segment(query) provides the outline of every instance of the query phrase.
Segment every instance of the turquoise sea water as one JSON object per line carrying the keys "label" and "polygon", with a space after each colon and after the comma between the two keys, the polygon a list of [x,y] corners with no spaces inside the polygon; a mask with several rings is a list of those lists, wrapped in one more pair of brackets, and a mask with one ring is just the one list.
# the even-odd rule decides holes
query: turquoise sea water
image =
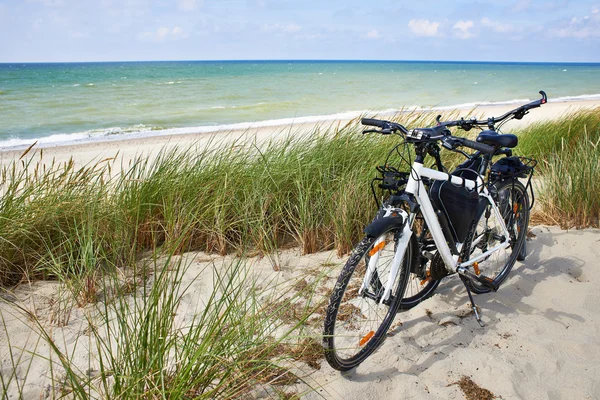
{"label": "turquoise sea water", "polygon": [[442,107],[494,103],[519,102],[538,97],[537,92],[541,89],[546,91],[550,99],[600,98],[600,64],[432,62],[294,61],[183,61],[165,62],[22,64],[0,64],[0,148],[24,146],[40,138],[43,145],[82,140],[100,140],[117,135],[137,136],[209,131],[218,126],[233,124],[237,127],[266,125],[289,121],[325,120],[341,113],[352,116],[366,110],[395,110],[405,107]]}

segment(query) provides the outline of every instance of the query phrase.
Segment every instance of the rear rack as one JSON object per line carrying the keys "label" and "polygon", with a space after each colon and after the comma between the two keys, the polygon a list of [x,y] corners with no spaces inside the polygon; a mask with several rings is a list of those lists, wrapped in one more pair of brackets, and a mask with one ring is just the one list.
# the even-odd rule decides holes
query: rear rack
{"label": "rear rack", "polygon": [[530,211],[533,207],[535,202],[535,198],[532,186],[532,177],[538,161],[532,158],[521,156],[504,157],[497,161],[490,169],[490,181],[499,181],[511,180],[513,181],[519,178],[528,180],[525,185],[525,192],[529,190],[531,197],[531,203],[529,207]]}

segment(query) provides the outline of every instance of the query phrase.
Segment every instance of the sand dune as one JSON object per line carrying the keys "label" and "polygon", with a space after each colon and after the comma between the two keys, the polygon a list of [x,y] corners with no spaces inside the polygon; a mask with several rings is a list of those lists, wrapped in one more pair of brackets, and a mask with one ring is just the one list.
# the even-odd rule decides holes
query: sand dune
{"label": "sand dune", "polygon": [[[401,322],[376,352],[354,371],[343,374],[333,370],[322,360],[320,370],[314,370],[301,363],[297,365],[307,376],[306,381],[316,392],[301,383],[290,388],[311,399],[323,398],[332,399],[460,399],[464,397],[456,382],[463,376],[504,399],[600,399],[600,268],[600,230],[562,231],[557,228],[540,226],[533,229],[535,236],[528,243],[528,255],[525,262],[516,264],[509,278],[497,293],[476,296],[476,301],[482,310],[485,327],[481,328],[470,311],[464,286],[456,277],[449,277],[440,286],[436,295],[409,311],[398,314],[396,322]],[[8,338],[13,348],[33,350],[42,355],[50,353],[48,347],[31,329],[29,321],[15,315],[12,301],[45,316],[57,343],[66,350],[73,351],[74,360],[84,368],[89,362],[86,315],[90,310],[75,308],[60,328],[51,316],[50,299],[56,298],[57,283],[39,282],[30,286],[23,285],[0,307],[7,329],[1,332],[2,375],[8,376],[12,369],[8,356]],[[265,282],[291,282],[327,268],[323,265],[340,265],[345,261],[330,251],[301,257],[296,250],[286,250],[278,256],[276,272],[268,258],[250,259],[253,271]],[[211,288],[211,268],[218,268],[231,261],[231,257],[212,257],[199,253],[190,253],[183,256],[192,261],[182,285],[191,285],[177,312],[177,324],[184,325],[201,309]],[[49,372],[47,362],[37,356],[29,366],[30,357],[25,354],[16,372],[17,380],[29,374],[24,394],[27,399],[49,394]],[[335,266],[324,285],[335,283]],[[318,337],[320,326],[314,326],[314,335]]]}
{"label": "sand dune", "polygon": [[[482,310],[485,327],[481,328],[469,311],[468,299],[460,279],[449,278],[441,284],[436,295],[409,311],[398,314],[397,319],[403,323],[364,364],[348,374],[340,374],[323,363],[323,369],[311,377],[324,387],[319,393],[327,398],[346,399],[370,398],[375,399],[463,399],[463,395],[455,382],[465,375],[481,386],[504,399],[600,399],[600,255],[600,230],[564,231],[551,227],[535,227],[532,232],[537,236],[528,243],[528,257],[523,263],[517,263],[510,276],[497,293],[476,296],[476,301]],[[306,398],[319,398],[313,393]]]}

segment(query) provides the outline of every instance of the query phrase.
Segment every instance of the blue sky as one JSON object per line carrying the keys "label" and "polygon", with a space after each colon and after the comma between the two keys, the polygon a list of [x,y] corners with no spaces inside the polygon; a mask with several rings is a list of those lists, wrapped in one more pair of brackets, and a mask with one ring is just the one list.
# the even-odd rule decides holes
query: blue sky
{"label": "blue sky", "polygon": [[540,1],[528,0],[463,1],[309,0],[220,0],[0,0],[0,62],[44,62],[77,61],[274,59],[474,60],[497,61],[587,61],[600,62],[600,0],[561,1],[557,0]]}

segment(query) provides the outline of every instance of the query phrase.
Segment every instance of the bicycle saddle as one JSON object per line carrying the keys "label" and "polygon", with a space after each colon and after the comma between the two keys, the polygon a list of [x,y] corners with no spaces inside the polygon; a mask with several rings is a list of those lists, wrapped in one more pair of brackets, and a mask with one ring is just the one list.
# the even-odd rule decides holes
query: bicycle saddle
{"label": "bicycle saddle", "polygon": [[496,147],[504,147],[513,148],[517,146],[518,142],[518,136],[511,134],[499,134],[495,131],[489,130],[483,130],[478,136],[476,140],[478,142],[490,145]]}

